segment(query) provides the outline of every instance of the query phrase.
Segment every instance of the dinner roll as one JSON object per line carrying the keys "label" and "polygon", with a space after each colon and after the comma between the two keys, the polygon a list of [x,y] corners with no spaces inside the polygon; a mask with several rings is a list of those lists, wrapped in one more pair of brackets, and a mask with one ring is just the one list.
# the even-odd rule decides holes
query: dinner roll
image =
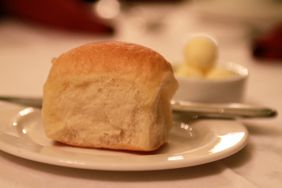
{"label": "dinner roll", "polygon": [[170,101],[177,88],[178,84],[173,74],[172,67],[161,55],[150,49],[139,45],[120,42],[99,42],[84,45],[64,53],[54,60],[46,82],[44,86],[44,92],[42,113],[44,128],[47,136],[56,141],[75,146],[84,147],[102,148],[122,150],[151,151],[156,149],[166,142],[170,128],[172,127],[172,118],[170,105]]}

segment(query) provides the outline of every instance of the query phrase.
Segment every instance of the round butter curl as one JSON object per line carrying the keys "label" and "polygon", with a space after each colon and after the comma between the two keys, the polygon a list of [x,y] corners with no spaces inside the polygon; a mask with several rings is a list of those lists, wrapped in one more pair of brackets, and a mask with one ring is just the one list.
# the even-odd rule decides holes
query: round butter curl
{"label": "round butter curl", "polygon": [[205,74],[215,65],[218,54],[218,50],[217,45],[214,39],[206,35],[200,35],[192,38],[187,44],[184,49],[184,53],[185,63],[188,66],[193,67],[200,70],[201,71]]}

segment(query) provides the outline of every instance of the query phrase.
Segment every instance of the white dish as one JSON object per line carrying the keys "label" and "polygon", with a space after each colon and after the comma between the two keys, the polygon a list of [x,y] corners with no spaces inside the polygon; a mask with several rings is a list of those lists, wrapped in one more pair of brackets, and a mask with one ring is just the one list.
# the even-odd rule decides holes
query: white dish
{"label": "white dish", "polygon": [[170,138],[167,144],[157,151],[149,153],[143,153],[105,150],[81,148],[72,147],[52,142],[44,134],[40,116],[40,111],[32,108],[25,108],[10,104],[0,102],[0,113],[2,118],[0,118],[0,149],[3,151],[19,157],[35,161],[54,165],[77,168],[101,170],[122,171],[134,171],[153,170],[170,169],[193,166],[211,162],[227,157],[237,152],[247,144],[248,132],[246,128],[240,123],[235,121],[217,120],[204,120],[193,123],[189,125],[184,123],[176,123],[171,133]]}
{"label": "white dish", "polygon": [[243,101],[246,88],[246,84],[248,76],[248,69],[243,66],[239,64],[233,63],[227,63],[223,64],[220,64],[217,66],[235,72],[239,76],[230,77],[230,78],[214,80],[212,79],[196,79],[176,76],[179,83],[179,87],[174,97],[175,100],[179,100],[195,102],[214,103],[242,102]]}

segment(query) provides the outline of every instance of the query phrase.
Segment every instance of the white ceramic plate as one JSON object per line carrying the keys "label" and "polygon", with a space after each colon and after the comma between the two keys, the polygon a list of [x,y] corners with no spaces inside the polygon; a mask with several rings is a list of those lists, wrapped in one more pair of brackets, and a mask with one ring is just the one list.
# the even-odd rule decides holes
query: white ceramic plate
{"label": "white ceramic plate", "polygon": [[157,151],[149,153],[128,152],[80,148],[72,147],[52,142],[45,135],[43,131],[40,115],[40,111],[30,108],[25,108],[15,105],[0,102],[0,149],[6,152],[19,157],[35,161],[54,165],[77,168],[101,170],[124,171],[131,171],[154,170],[169,169],[193,166],[211,162],[227,157],[237,152],[247,144],[248,132],[243,125],[236,121],[216,120],[204,120],[195,122],[191,124],[176,122],[167,144]]}

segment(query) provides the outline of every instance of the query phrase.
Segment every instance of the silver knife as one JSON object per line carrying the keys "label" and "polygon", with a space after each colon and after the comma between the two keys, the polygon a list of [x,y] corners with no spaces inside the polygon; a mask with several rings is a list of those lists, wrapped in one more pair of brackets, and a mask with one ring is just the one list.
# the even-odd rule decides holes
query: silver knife
{"label": "silver knife", "polygon": [[261,107],[253,105],[249,105],[240,103],[198,103],[183,101],[178,101],[172,100],[171,102],[172,110],[179,113],[189,112],[190,115],[194,115],[196,119],[202,117],[207,118],[228,118],[226,119],[232,118],[230,119],[237,118],[269,118],[274,117],[278,115],[277,111],[273,109],[265,107]]}
{"label": "silver knife", "polygon": [[[237,118],[269,118],[277,116],[277,111],[273,109],[265,107],[261,107],[253,105],[249,105],[238,103],[224,103],[220,104],[204,103],[197,103],[193,102],[181,101],[172,100],[171,103],[172,110],[177,113],[187,113],[198,118],[232,118],[230,119]],[[6,101],[32,107],[38,108],[42,108],[42,98],[15,97],[13,96],[0,96],[0,100]]]}

